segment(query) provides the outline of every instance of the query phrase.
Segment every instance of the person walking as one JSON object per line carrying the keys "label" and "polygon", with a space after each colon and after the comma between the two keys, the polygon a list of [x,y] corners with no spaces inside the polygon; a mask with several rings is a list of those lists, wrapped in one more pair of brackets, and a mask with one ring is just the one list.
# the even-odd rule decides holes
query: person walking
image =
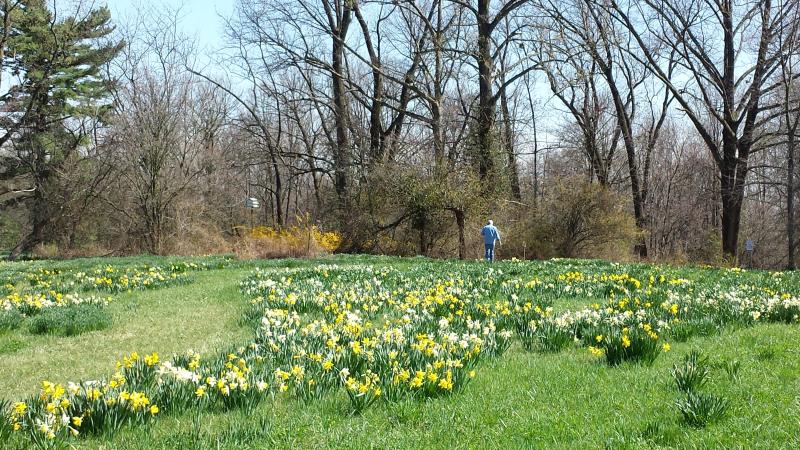
{"label": "person walking", "polygon": [[499,230],[494,226],[492,220],[488,220],[488,223],[482,228],[481,233],[484,239],[485,247],[485,259],[490,262],[493,262],[494,258],[494,253],[495,241],[497,244],[501,244],[501,239]]}

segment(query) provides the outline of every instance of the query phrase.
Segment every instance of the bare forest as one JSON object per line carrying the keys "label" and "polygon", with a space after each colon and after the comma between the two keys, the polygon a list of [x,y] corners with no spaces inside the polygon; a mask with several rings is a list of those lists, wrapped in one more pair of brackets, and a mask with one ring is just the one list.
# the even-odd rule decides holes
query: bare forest
{"label": "bare forest", "polygon": [[[0,255],[9,257],[238,252],[251,245],[255,230],[321,230],[339,235],[335,251],[474,259],[483,253],[479,229],[491,217],[504,234],[499,258],[581,257],[707,264],[744,264],[763,268],[794,269],[797,257],[797,153],[800,125],[800,0],[559,0],[236,0],[233,14],[219,18],[225,42],[210,52],[180,30],[181,12],[146,2],[135,17],[113,18],[109,9],[90,1],[0,0]],[[245,208],[247,198],[257,199],[260,208]],[[747,240],[755,249],[744,257]]]}

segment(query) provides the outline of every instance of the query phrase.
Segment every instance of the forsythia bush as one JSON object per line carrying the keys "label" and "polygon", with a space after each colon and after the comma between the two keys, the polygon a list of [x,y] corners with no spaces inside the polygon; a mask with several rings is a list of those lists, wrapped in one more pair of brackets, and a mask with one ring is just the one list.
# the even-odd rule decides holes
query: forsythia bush
{"label": "forsythia bush", "polygon": [[247,230],[247,239],[242,242],[237,250],[240,256],[261,258],[284,257],[288,256],[297,257],[309,257],[327,253],[332,253],[338,249],[342,242],[342,238],[339,233],[330,231],[323,231],[314,225],[308,226],[295,226],[277,229],[265,226],[258,226]]}

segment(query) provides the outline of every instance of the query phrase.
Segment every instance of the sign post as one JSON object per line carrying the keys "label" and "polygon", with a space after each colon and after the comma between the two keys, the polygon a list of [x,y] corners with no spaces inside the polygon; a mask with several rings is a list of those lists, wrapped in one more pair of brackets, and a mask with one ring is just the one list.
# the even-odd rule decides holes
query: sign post
{"label": "sign post", "polygon": [[752,258],[754,250],[754,241],[751,239],[747,239],[745,243],[745,258],[747,268],[752,268]]}
{"label": "sign post", "polygon": [[245,206],[250,212],[250,223],[251,231],[253,228],[253,210],[259,208],[260,208],[260,203],[258,199],[256,198],[248,197],[245,202]]}

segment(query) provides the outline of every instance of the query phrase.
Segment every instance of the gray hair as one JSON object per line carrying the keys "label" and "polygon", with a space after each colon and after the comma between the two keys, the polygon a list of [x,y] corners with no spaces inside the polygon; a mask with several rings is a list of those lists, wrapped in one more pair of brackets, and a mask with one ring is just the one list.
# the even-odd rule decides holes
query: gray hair
{"label": "gray hair", "polygon": [[489,225],[493,225],[493,220],[490,219],[489,221],[488,219],[488,223]]}

